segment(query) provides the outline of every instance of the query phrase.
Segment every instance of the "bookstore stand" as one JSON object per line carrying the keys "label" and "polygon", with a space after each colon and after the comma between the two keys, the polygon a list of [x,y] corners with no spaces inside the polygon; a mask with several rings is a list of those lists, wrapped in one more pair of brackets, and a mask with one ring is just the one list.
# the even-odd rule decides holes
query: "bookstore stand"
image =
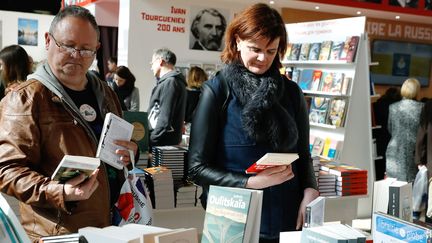
{"label": "bookstore stand", "polygon": [[[286,25],[288,36],[288,54],[282,59],[284,66],[293,68],[293,80],[297,82],[307,97],[311,97],[313,103],[316,96],[328,100],[328,107],[331,109],[332,100],[344,100],[344,110],[340,113],[336,123],[328,117],[319,118],[311,122],[310,131],[311,138],[318,137],[334,139],[339,145],[335,148],[336,152],[332,155],[332,159],[364,169],[368,171],[368,194],[352,196],[331,196],[327,198],[325,214],[325,221],[341,221],[350,224],[352,220],[358,217],[371,217],[371,199],[373,182],[375,177],[372,154],[372,138],[369,81],[369,61],[368,40],[365,31],[365,17],[349,18],[321,21],[290,24]],[[345,88],[334,90],[325,88],[323,83],[324,75],[333,74],[333,83],[338,82],[342,87],[346,79]],[[309,78],[304,75],[315,76],[317,72],[322,77],[317,80],[322,83],[317,86],[312,83],[307,85]],[[342,53],[351,49],[348,39],[353,40],[355,36],[357,43],[351,56]],[[345,46],[335,55],[336,50],[332,50],[332,46]],[[320,43],[320,51],[318,55],[314,48],[315,43]],[[323,48],[328,48],[326,56],[322,57]],[[305,42],[310,48],[300,48]],[[310,120],[315,119],[310,113]],[[308,57],[303,53],[309,51]]]}

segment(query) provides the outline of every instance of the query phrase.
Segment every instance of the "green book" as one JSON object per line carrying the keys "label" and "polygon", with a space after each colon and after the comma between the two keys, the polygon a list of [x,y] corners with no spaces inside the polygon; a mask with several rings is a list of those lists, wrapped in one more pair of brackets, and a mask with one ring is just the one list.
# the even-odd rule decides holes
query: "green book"
{"label": "green book", "polygon": [[211,184],[208,196],[207,205],[201,243],[220,242],[245,243],[258,243],[261,217],[262,197],[262,191],[239,188],[212,186]]}
{"label": "green book", "polygon": [[124,111],[123,116],[123,118],[134,126],[133,134],[132,135],[132,139],[137,142],[140,150],[140,153],[144,153],[148,152],[149,148],[149,132],[148,121],[147,112],[140,112]]}

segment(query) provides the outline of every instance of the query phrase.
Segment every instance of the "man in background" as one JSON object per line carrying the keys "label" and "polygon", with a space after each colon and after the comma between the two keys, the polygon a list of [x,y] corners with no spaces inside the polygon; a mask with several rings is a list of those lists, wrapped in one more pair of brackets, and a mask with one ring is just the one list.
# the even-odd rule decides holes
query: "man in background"
{"label": "man in background", "polygon": [[184,76],[179,71],[175,70],[176,56],[173,52],[166,48],[162,48],[155,51],[152,57],[151,65],[151,69],[157,80],[156,86],[153,88],[149,105],[148,114],[150,129],[150,146],[175,145],[180,144],[182,137],[182,130],[184,121],[186,104],[186,81]]}
{"label": "man in background", "polygon": [[207,9],[204,9],[199,12],[194,19],[191,26],[191,31],[196,41],[191,43],[190,49],[199,50],[221,51],[222,47],[222,40],[226,27],[226,22],[225,18],[218,10],[211,8]]}
{"label": "man in background", "polygon": [[105,76],[105,80],[111,85],[114,81],[114,78],[115,72],[117,68],[117,58],[115,57],[110,57],[107,61],[108,72],[107,72]]}

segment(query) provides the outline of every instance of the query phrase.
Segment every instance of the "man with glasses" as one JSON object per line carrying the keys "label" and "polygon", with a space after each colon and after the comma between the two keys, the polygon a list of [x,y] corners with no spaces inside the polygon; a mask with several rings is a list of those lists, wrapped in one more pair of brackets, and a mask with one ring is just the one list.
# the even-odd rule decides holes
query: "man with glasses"
{"label": "man with glasses", "polygon": [[[115,93],[102,81],[87,71],[95,58],[95,54],[100,45],[98,27],[94,17],[88,10],[77,6],[71,6],[60,11],[52,21],[49,33],[45,33],[45,45],[47,52],[47,62],[38,68],[28,80],[13,89],[0,103],[0,190],[20,200],[21,222],[32,241],[37,241],[41,236],[56,235],[77,232],[79,228],[87,226],[103,227],[111,224],[110,210],[117,199],[123,180],[123,170],[119,171],[104,163],[89,177],[80,175],[61,184],[49,179],[65,154],[94,157],[95,155],[105,115],[110,111],[121,116],[121,107]],[[122,161],[127,165],[130,161],[128,150],[137,151],[137,145],[130,141],[117,141],[116,143],[124,148],[116,151]]]}

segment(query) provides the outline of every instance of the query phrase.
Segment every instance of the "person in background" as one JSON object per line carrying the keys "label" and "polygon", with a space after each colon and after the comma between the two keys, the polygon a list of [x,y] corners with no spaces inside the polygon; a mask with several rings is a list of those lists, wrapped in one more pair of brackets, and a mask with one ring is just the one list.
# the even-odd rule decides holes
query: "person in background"
{"label": "person in background", "polygon": [[119,66],[115,71],[114,78],[114,82],[110,85],[117,95],[119,99],[123,111],[139,111],[140,100],[139,95],[139,90],[135,86],[135,81],[136,81],[135,77],[127,67],[123,66]]}
{"label": "person in background", "polygon": [[29,61],[31,60],[24,48],[18,45],[11,45],[3,48],[0,52],[1,76],[2,82],[3,80],[2,86],[4,90],[0,95],[1,98],[6,94],[12,89],[20,83],[26,80],[28,75],[31,73],[31,67],[32,63]]}
{"label": "person in background", "polygon": [[[225,48],[221,55],[224,66],[217,76],[203,83],[201,96],[192,122],[188,162],[188,178],[204,188],[200,200],[205,208],[209,186],[214,185],[256,189],[264,190],[260,234],[260,242],[279,242],[279,232],[300,229],[304,222],[306,205],[318,196],[317,186],[309,149],[309,128],[308,113],[304,96],[298,85],[279,73],[280,57],[285,55],[287,36],[284,23],[279,13],[274,9],[265,4],[259,3],[249,7],[237,15],[228,27],[225,39]],[[250,165],[269,152],[288,153],[297,153],[300,158],[288,166],[280,166],[269,168],[255,175],[249,175],[244,172]]]}
{"label": "person in background", "polygon": [[184,76],[179,71],[175,70],[176,56],[170,49],[162,48],[155,51],[152,57],[151,65],[151,69],[157,81],[155,86],[152,91],[149,104],[148,112],[150,139],[150,146],[175,145],[179,144],[182,140],[183,126],[185,114],[186,102],[186,81]]}
{"label": "person in background", "polygon": [[[77,6],[69,6],[61,10],[53,19],[48,33],[45,33],[45,47],[47,51],[47,62],[37,68],[34,74],[29,75],[28,79],[10,92],[0,103],[0,191],[20,200],[21,223],[32,241],[36,243],[41,236],[59,235],[77,232],[80,228],[89,226],[104,227],[111,225],[111,209],[117,200],[121,186],[125,180],[123,170],[118,170],[102,162],[99,168],[89,177],[82,174],[63,183],[51,180],[52,175],[64,155],[95,156],[105,116],[109,111],[120,116],[122,112],[116,95],[105,82],[87,73],[100,45],[99,38],[99,29],[94,17],[87,9]],[[129,150],[137,153],[137,145],[130,141],[114,141],[123,148],[116,151],[121,161],[126,165],[130,163]]]}
{"label": "person in background", "polygon": [[381,129],[374,130],[376,139],[377,150],[377,154],[383,156],[383,159],[378,161],[376,164],[376,180],[384,179],[385,171],[385,163],[386,159],[385,154],[388,144],[390,140],[391,136],[388,131],[387,124],[388,126],[389,106],[392,104],[402,99],[399,88],[395,87],[391,87],[386,90],[385,94],[373,103],[374,114],[377,125],[381,126]]}
{"label": "person in background", "polygon": [[191,67],[188,74],[187,83],[187,101],[186,105],[185,122],[189,124],[192,120],[193,115],[196,107],[198,103],[200,94],[201,94],[201,87],[204,82],[208,79],[208,77],[206,73],[202,68],[196,66],[192,66],[194,67]]}
{"label": "person in background", "polygon": [[105,80],[109,83],[107,84],[112,84],[114,81],[114,77],[115,71],[117,68],[117,58],[115,57],[110,57],[107,61],[108,71],[105,76]]}
{"label": "person in background", "polygon": [[[421,171],[425,166],[427,173],[427,179],[430,185],[431,184],[432,174],[432,100],[428,100],[425,104],[422,110],[420,117],[420,124],[418,129],[417,136],[415,154],[415,162]],[[426,214],[426,222],[432,223],[432,218]],[[430,189],[426,196],[427,198],[431,198],[432,196]],[[432,211],[427,207],[432,204],[426,204],[427,211]],[[429,200],[425,200],[426,202]]]}
{"label": "person in background", "polygon": [[402,181],[413,182],[417,172],[417,168],[414,159],[417,133],[420,122],[420,115],[423,105],[423,103],[417,101],[418,94],[420,90],[420,84],[418,80],[414,78],[409,78],[403,82],[401,89],[401,95],[403,98],[401,101],[391,104],[389,108],[388,126],[388,130],[391,136],[386,152],[386,176]]}
{"label": "person in background", "polygon": [[226,27],[226,22],[225,18],[218,10],[211,8],[201,10],[195,17],[191,25],[191,32],[196,40],[190,48],[196,50],[201,50],[220,51],[222,46],[222,40]]}

